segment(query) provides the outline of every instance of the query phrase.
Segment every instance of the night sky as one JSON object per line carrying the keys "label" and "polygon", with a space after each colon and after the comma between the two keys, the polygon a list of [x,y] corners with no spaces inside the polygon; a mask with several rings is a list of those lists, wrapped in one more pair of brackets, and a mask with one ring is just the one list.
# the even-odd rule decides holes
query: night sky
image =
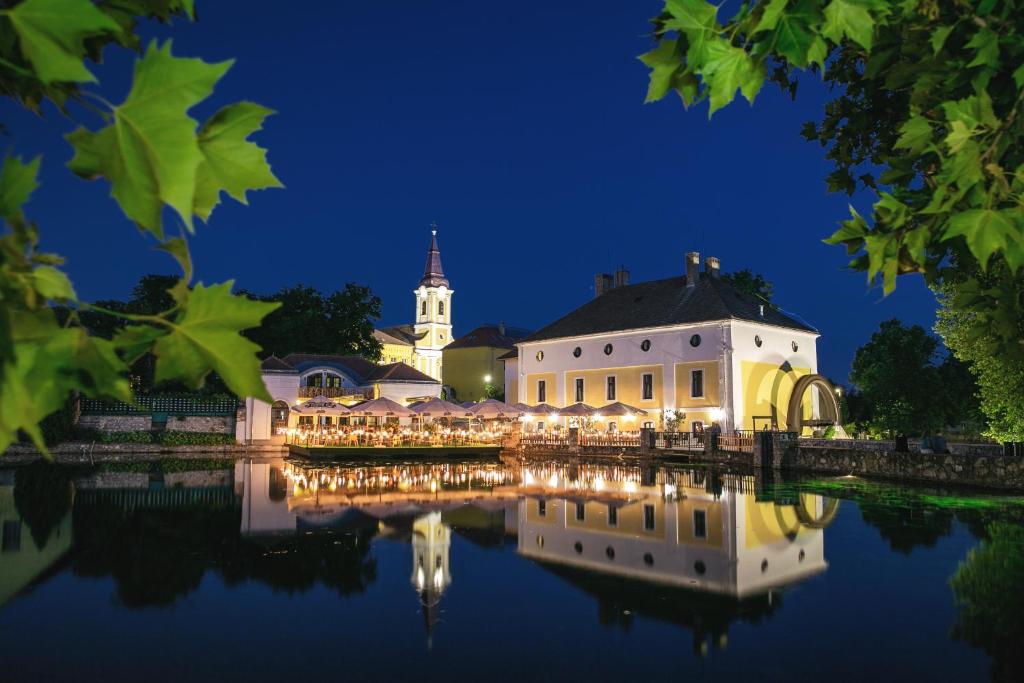
{"label": "night sky", "polygon": [[[884,319],[895,317],[931,328],[935,301],[919,279],[902,278],[892,297],[867,288],[864,275],[845,270],[845,251],[821,243],[847,215],[848,197],[826,193],[824,150],[798,136],[802,122],[818,119],[828,92],[814,76],[803,78],[796,103],[767,83],[753,109],[741,99],[708,121],[706,103],[686,112],[676,98],[645,106],[647,72],[636,56],[650,48],[648,19],[661,8],[658,0],[474,2],[405,0],[318,3],[198,2],[199,23],[147,28],[147,35],[173,37],[175,55],[238,60],[210,101],[192,111],[201,120],[232,100],[251,99],[279,111],[257,137],[286,189],[251,193],[249,208],[226,198],[191,243],[199,281],[209,283],[235,277],[238,287],[264,292],[303,282],[329,292],[349,281],[368,285],[384,300],[382,325],[411,321],[414,289],[422,272],[431,222],[436,220],[444,267],[455,291],[452,311],[457,335],[487,321],[538,328],[593,297],[593,273],[625,265],[634,282],[679,275],[688,250],[721,257],[723,271],[751,268],[775,283],[775,301],[820,329],[819,369],[836,379],[846,379],[853,352]],[[86,299],[124,298],[142,273],[174,271],[174,263],[136,232],[110,197],[106,182],[84,183],[64,168],[72,149],[61,137],[76,126],[50,108],[42,121],[5,101],[2,119],[10,129],[5,147],[23,155],[43,154],[42,185],[28,209],[43,234],[43,247],[63,252],[79,294]],[[117,103],[129,86],[131,54],[109,47],[98,93]],[[75,107],[74,119],[97,129],[97,116]],[[852,201],[861,210],[869,208],[869,195]]]}

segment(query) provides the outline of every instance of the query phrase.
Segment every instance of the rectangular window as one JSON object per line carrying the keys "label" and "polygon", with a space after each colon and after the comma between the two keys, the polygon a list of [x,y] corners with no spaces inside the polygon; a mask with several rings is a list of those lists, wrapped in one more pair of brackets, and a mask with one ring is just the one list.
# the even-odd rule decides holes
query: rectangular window
{"label": "rectangular window", "polygon": [[438,305],[438,315],[442,317],[444,316],[444,302],[439,300]]}
{"label": "rectangular window", "polygon": [[704,398],[704,371],[701,369],[691,371],[691,398]]}
{"label": "rectangular window", "polygon": [[618,526],[618,508],[610,504],[607,511],[608,515],[608,526]]}
{"label": "rectangular window", "polygon": [[427,311],[427,303],[425,300],[421,302],[421,315],[426,315]]}
{"label": "rectangular window", "polygon": [[545,423],[542,421],[538,421],[537,424],[537,431],[539,432],[543,432],[545,428]]}
{"label": "rectangular window", "polygon": [[643,512],[644,514],[644,530],[649,531],[655,530],[655,508],[653,504],[644,504]]}
{"label": "rectangular window", "polygon": [[642,400],[653,400],[653,374],[649,373],[644,373],[642,376]]}
{"label": "rectangular window", "polygon": [[298,424],[301,426],[306,426],[311,427],[313,424],[313,416],[310,415],[304,416],[299,415]]}
{"label": "rectangular window", "polygon": [[575,402],[584,402],[584,378],[575,378]]}
{"label": "rectangular window", "polygon": [[12,521],[4,521],[2,528],[2,544],[0,548],[3,552],[15,552],[20,550],[21,532],[21,520],[14,520]]}
{"label": "rectangular window", "polygon": [[575,510],[575,517],[577,521],[584,521],[586,516],[585,503],[576,503]]}
{"label": "rectangular window", "polygon": [[538,380],[537,387],[537,399],[538,403],[542,403],[546,402],[546,380]]}
{"label": "rectangular window", "polygon": [[607,400],[613,401],[616,400],[616,378],[613,376],[609,376],[607,379],[607,394],[606,396]]}
{"label": "rectangular window", "polygon": [[707,515],[705,510],[694,510],[693,515],[694,538],[707,538]]}
{"label": "rectangular window", "polygon": [[538,500],[538,514],[542,517],[546,516],[546,500]]}

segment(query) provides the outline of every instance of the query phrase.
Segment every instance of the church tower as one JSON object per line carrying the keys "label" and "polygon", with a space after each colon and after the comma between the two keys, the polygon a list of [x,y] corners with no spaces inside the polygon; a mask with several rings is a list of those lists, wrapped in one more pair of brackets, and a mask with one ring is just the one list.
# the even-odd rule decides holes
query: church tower
{"label": "church tower", "polygon": [[451,299],[454,292],[449,287],[449,282],[444,274],[436,238],[436,225],[432,231],[432,237],[427,256],[424,272],[417,289],[414,293],[416,300],[416,313],[414,331],[416,339],[414,352],[417,369],[437,380],[442,381],[441,352],[442,348],[452,341],[451,306]]}

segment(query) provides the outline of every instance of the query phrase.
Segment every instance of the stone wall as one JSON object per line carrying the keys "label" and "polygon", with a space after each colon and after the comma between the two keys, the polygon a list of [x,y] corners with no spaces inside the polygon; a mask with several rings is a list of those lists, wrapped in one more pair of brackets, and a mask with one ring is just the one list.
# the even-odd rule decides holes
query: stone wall
{"label": "stone wall", "polygon": [[233,418],[229,416],[168,416],[165,430],[170,431],[194,432],[228,434],[234,435],[234,429]]}
{"label": "stone wall", "polygon": [[95,429],[106,432],[124,432],[149,431],[152,427],[152,420],[150,415],[81,415],[77,424],[82,427]]}
{"label": "stone wall", "polygon": [[[840,448],[846,450],[856,450],[880,452],[895,452],[895,442],[891,440],[832,439],[800,437],[799,441],[800,447],[823,448]],[[1003,452],[1003,445],[991,443],[947,443],[949,450],[954,454],[976,455],[983,456],[1001,456]],[[920,439],[908,439],[908,450],[915,452],[920,450]]]}
{"label": "stone wall", "polygon": [[788,469],[846,475],[872,476],[898,480],[979,486],[1007,490],[1024,490],[1024,458],[998,455],[977,455],[960,453],[944,454],[901,453],[886,451],[830,447],[810,447],[802,443],[792,454]]}

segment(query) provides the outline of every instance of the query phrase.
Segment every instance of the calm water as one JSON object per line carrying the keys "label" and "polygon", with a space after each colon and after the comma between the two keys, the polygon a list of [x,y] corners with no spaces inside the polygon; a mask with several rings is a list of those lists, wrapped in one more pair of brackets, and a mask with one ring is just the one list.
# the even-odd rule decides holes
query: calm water
{"label": "calm water", "polygon": [[72,469],[37,466],[0,471],[0,650],[5,680],[600,680],[954,680],[1024,680],[1024,499],[904,488],[850,478],[782,482],[692,468],[649,468],[556,462],[512,467],[489,461],[441,465],[403,464],[364,467],[355,462],[313,466],[279,460],[100,468]]}

